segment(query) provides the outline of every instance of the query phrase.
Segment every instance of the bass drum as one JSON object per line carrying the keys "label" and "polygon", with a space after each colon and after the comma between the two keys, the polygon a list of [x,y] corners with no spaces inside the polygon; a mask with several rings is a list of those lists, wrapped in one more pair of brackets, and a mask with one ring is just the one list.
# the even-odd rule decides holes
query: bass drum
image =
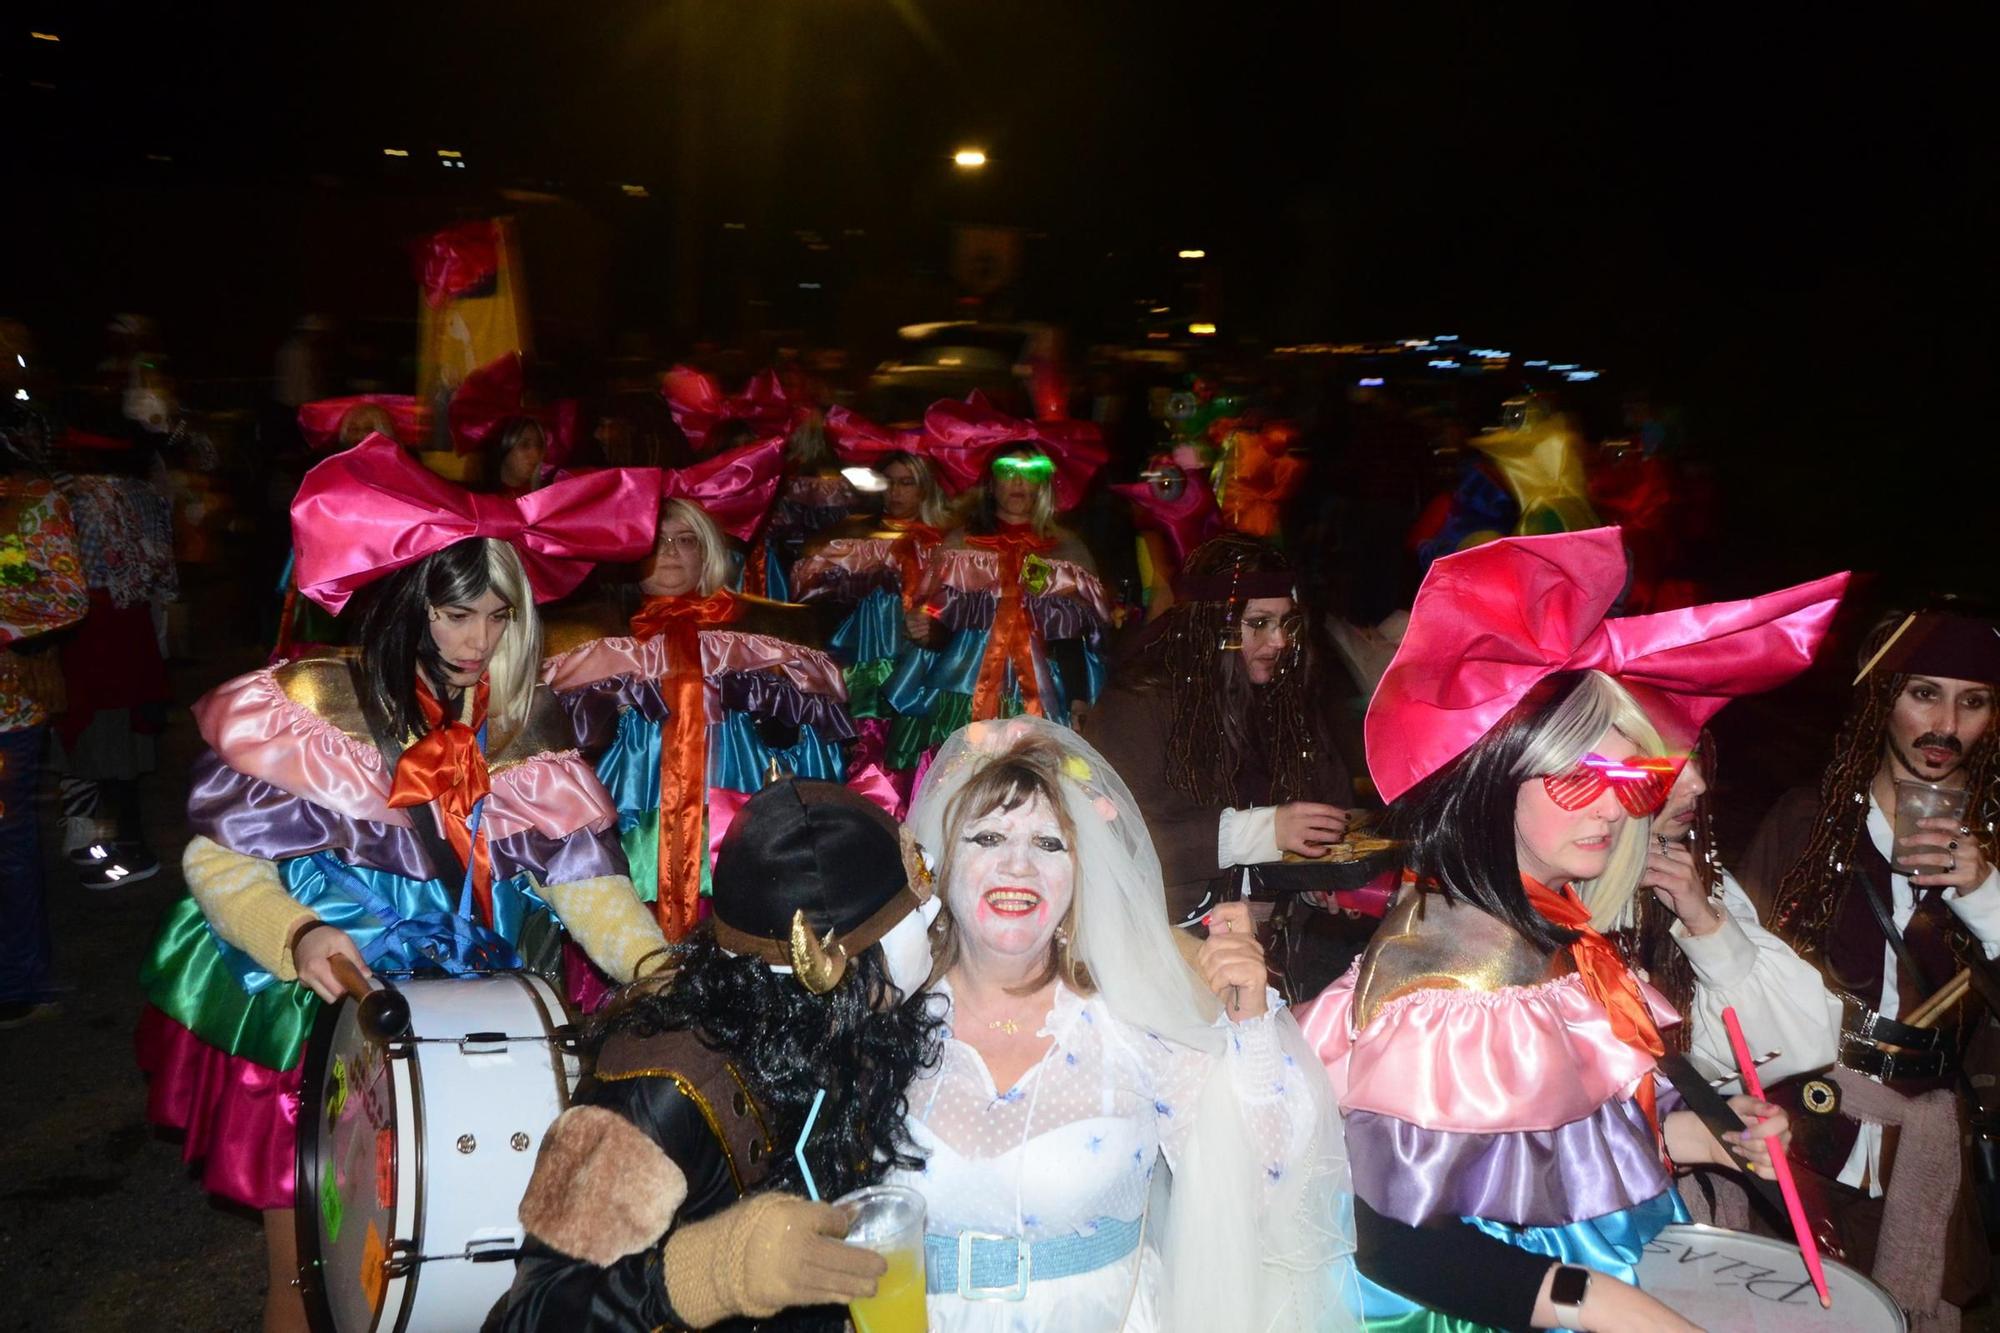
{"label": "bass drum", "polygon": [[523,1232],[516,1215],[546,1129],[567,1106],[577,1073],[573,1031],[554,989],[531,972],[395,982],[410,1011],[409,1034],[382,1041],[364,1032],[354,1000],[323,1006],[304,1058],[296,1171],[296,1224],[302,1288],[314,1333],[419,1333],[477,1328],[509,1288]]}
{"label": "bass drum", "polygon": [[1822,1260],[1833,1308],[1823,1310],[1796,1245],[1770,1238],[1703,1225],[1671,1225],[1649,1244],[1638,1268],[1639,1287],[1709,1333],[1900,1333],[1907,1328],[1902,1312],[1883,1290],[1853,1269],[1829,1259]]}

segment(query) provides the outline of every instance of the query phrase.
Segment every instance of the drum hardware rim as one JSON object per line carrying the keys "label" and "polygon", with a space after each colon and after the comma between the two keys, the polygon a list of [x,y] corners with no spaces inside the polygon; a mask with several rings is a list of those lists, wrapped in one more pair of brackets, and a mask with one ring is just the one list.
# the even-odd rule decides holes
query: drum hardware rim
{"label": "drum hardware rim", "polygon": [[453,1262],[491,1263],[516,1261],[523,1252],[524,1242],[501,1237],[469,1241],[462,1251],[456,1253],[422,1254],[415,1245],[401,1241],[391,1242],[385,1268],[393,1278],[406,1279],[415,1274],[418,1267],[426,1263]]}
{"label": "drum hardware rim", "polygon": [[[546,980],[533,973],[513,973],[518,984],[524,988],[541,1015],[547,1034],[544,1039],[551,1042],[560,1057],[551,1062],[558,1106],[567,1109],[571,1104],[571,1087],[561,1055],[581,1055],[580,1034],[562,1000]],[[549,1002],[553,998],[556,1007],[552,1013]]]}

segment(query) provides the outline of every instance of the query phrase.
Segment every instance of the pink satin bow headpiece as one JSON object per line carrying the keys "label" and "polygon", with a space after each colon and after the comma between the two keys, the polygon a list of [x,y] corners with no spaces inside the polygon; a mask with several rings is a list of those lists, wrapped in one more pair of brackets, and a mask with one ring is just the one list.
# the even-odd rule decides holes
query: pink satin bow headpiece
{"label": "pink satin bow headpiece", "polygon": [[845,407],[836,405],[828,408],[825,414],[825,432],[830,445],[842,463],[870,467],[887,455],[898,452],[927,455],[927,439],[922,431],[881,425]]}
{"label": "pink satin bow headpiece", "polygon": [[558,481],[518,499],[472,493],[430,472],[385,436],[373,435],[352,449],[333,455],[307,473],[291,506],[299,591],[331,612],[340,612],[354,592],[386,575],[469,537],[510,541],[521,557],[538,600],[547,601],[573,592],[595,562],[632,560],[651,548],[657,523],[662,478],[651,469],[608,469]]}
{"label": "pink satin bow headpiece", "polygon": [[741,395],[726,395],[715,378],[692,367],[677,364],[664,376],[661,391],[679,428],[697,450],[703,449],[710,434],[728,421],[744,421],[760,435],[790,430],[796,411],[774,371],[764,370],[752,376]]}
{"label": "pink satin bow headpiece", "polygon": [[551,469],[562,466],[575,447],[579,407],[574,400],[560,400],[546,407],[525,407],[525,384],[521,354],[514,350],[467,374],[453,394],[446,412],[456,453],[463,455],[488,447],[499,425],[512,418],[526,417],[540,424],[548,441],[543,467]]}
{"label": "pink satin bow headpiece", "polygon": [[740,540],[749,540],[774,500],[782,477],[785,438],[781,435],[772,435],[685,467],[663,470],[661,500],[685,499],[699,506],[723,531]]}
{"label": "pink satin bow headpiece", "polygon": [[1601,528],[1578,532],[1504,539],[1436,560],[1418,592],[1404,639],[1369,705],[1364,728],[1369,769],[1382,799],[1391,801],[1468,750],[1541,680],[1559,671],[1597,669],[1638,692],[1663,732],[1693,736],[1730,698],[1772,689],[1810,665],[1849,580],[1845,573],[1746,600],[1609,620],[1603,617],[1625,586],[1627,563],[1618,528]]}
{"label": "pink satin bow headpiece", "polygon": [[318,452],[338,447],[341,426],[355,410],[364,406],[376,406],[388,413],[395,438],[410,448],[425,445],[428,432],[426,414],[412,395],[362,394],[301,404],[298,410],[299,427],[310,448]]}
{"label": "pink satin bow headpiece", "polygon": [[1057,510],[1068,510],[1080,502],[1089,481],[1110,458],[1095,423],[1072,420],[1029,421],[1000,412],[977,389],[963,402],[942,399],[927,410],[923,427],[929,438],[924,451],[934,460],[950,488],[961,491],[981,481],[987,464],[1002,445],[1025,444],[1045,452],[1055,465],[1054,498]]}
{"label": "pink satin bow headpiece", "polygon": [[440,309],[450,301],[474,290],[497,275],[499,256],[499,234],[494,222],[487,220],[461,224],[430,235],[417,244],[417,264],[419,281],[427,303],[434,309]]}

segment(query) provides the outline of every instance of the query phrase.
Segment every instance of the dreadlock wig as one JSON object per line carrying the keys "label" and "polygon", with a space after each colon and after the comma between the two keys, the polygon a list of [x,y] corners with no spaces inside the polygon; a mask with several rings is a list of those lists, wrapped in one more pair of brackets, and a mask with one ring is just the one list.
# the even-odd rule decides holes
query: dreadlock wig
{"label": "dreadlock wig", "polygon": [[[1310,661],[1303,636],[1296,636],[1268,686],[1253,686],[1232,643],[1240,642],[1239,624],[1246,600],[1275,594],[1257,589],[1282,583],[1289,595],[1292,568],[1277,550],[1240,535],[1227,535],[1195,548],[1183,569],[1182,582],[1210,593],[1181,599],[1160,618],[1154,634],[1131,665],[1136,684],[1164,692],[1168,702],[1167,779],[1175,789],[1204,805],[1265,804],[1314,798],[1314,760],[1329,747],[1309,699]],[[1258,764],[1268,766],[1271,793],[1242,793],[1237,789],[1253,750],[1262,750]]]}
{"label": "dreadlock wig", "polygon": [[[1799,857],[1778,883],[1773,912],[1774,929],[1805,958],[1822,953],[1827,931],[1853,881],[1854,850],[1866,824],[1872,783],[1882,764],[1891,714],[1915,672],[1888,669],[1892,662],[1885,658],[1878,669],[1868,671],[1855,685],[1850,709],[1837,735],[1832,760],[1823,775],[1811,833]],[[2000,765],[2000,727],[1989,727],[1967,753],[1963,767],[1967,780],[1966,823],[1990,850],[2000,818],[2000,788],[1996,788],[1995,771]],[[1874,627],[1863,647],[1863,659],[1872,663],[1900,630],[1901,617],[1891,616]],[[1971,936],[1952,918],[1949,940],[1954,955],[1966,962],[1975,947]]]}

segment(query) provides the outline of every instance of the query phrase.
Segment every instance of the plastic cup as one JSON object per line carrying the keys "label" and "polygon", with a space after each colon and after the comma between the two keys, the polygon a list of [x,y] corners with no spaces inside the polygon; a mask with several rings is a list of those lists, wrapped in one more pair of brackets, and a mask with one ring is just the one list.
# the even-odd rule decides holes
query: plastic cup
{"label": "plastic cup", "polygon": [[1921,844],[1906,848],[1907,839],[1922,831],[1917,821],[1925,818],[1944,817],[1962,821],[1967,802],[1967,790],[1962,787],[1950,787],[1899,778],[1895,782],[1896,796],[1893,859],[1897,873],[1907,874],[1933,870],[1937,867],[1913,867],[1907,864],[1905,857],[1914,852],[1935,852],[1942,849]]}
{"label": "plastic cup", "polygon": [[835,1205],[848,1220],[847,1242],[883,1255],[888,1265],[875,1296],[850,1303],[850,1312],[860,1333],[926,1333],[927,1319],[925,1289],[924,1235],[926,1211],[922,1194],[901,1186],[879,1185],[857,1190],[835,1201]]}

